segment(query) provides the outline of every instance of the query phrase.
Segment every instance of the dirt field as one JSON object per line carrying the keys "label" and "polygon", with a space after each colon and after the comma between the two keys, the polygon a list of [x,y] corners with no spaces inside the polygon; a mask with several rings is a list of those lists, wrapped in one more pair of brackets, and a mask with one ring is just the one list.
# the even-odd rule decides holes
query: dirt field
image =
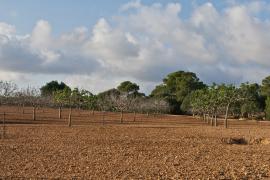
{"label": "dirt field", "polygon": [[230,129],[224,129],[221,125],[217,128],[211,127],[200,120],[184,116],[158,116],[136,115],[135,122],[132,114],[124,114],[124,123],[120,124],[118,113],[106,113],[104,126],[102,122],[102,113],[82,111],[73,111],[73,127],[67,127],[67,120],[68,110],[64,110],[62,119],[58,119],[58,111],[53,109],[37,110],[37,121],[32,121],[32,108],[28,108],[23,115],[20,109],[7,107],[1,107],[0,113],[6,111],[7,127],[7,137],[0,140],[0,178],[35,179],[46,178],[73,179],[270,179],[270,126],[266,123],[258,123],[251,121],[229,121]]}

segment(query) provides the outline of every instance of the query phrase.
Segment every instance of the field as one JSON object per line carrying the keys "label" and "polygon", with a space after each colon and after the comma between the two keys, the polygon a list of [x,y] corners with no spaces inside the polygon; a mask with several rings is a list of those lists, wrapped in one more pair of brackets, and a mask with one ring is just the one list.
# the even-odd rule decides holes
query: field
{"label": "field", "polygon": [[0,107],[0,114],[6,112],[6,139],[0,139],[0,178],[35,179],[48,178],[73,179],[270,179],[270,124],[252,121],[242,121],[230,120],[228,129],[224,129],[220,120],[218,128],[212,127],[201,120],[186,116],[153,115],[137,114],[135,118],[133,113],[123,115],[123,123],[120,123],[121,113],[108,113],[73,110],[72,115],[72,127],[67,127],[69,110],[63,109],[62,119],[58,119],[58,109],[36,109],[36,121],[32,121],[32,108],[26,108],[23,114],[21,108],[13,107]]}

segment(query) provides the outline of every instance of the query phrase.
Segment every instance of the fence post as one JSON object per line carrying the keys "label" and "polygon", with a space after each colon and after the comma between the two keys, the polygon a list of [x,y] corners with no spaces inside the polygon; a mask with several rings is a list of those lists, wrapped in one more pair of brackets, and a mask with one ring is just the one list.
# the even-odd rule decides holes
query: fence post
{"label": "fence post", "polygon": [[5,126],[5,122],[6,116],[5,118],[6,115],[4,111],[3,116],[3,121],[2,134],[2,139],[6,138],[5,137],[6,132],[5,134],[6,129]]}
{"label": "fence post", "polygon": [[33,119],[35,122],[36,118],[36,107],[34,105],[33,110]]}

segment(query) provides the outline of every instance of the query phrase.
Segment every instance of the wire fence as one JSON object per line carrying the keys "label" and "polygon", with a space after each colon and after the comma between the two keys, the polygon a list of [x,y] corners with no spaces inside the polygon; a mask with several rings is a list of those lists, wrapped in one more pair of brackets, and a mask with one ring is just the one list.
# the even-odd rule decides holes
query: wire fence
{"label": "wire fence", "polygon": [[[105,125],[116,124],[141,125],[158,125],[171,126],[184,125],[192,127],[197,126],[204,126],[209,125],[209,123],[197,118],[187,116],[183,116],[163,114],[159,114],[147,113],[143,114],[135,112],[124,113],[122,112],[112,112],[98,111],[77,109],[63,108],[51,108],[12,106],[0,106],[1,128],[1,138],[5,138],[6,134],[6,125],[9,124],[57,124],[70,126],[79,125],[101,124]],[[266,126],[270,127],[270,122],[252,121],[237,121],[233,120],[229,122],[231,127],[239,127],[255,125],[262,126]],[[218,119],[218,126],[223,125],[223,119]]]}
{"label": "wire fence", "polygon": [[182,121],[180,122],[181,116],[174,116],[165,114],[151,113],[143,113],[145,114],[134,112],[115,112],[97,111],[77,109],[61,108],[44,108],[28,107],[2,106],[0,109],[0,114],[5,113],[5,117],[6,123],[11,124],[68,124],[70,120],[72,125],[79,125],[95,123],[110,124],[133,124],[156,123],[169,123],[167,122],[176,123],[193,123],[190,119],[185,122]]}

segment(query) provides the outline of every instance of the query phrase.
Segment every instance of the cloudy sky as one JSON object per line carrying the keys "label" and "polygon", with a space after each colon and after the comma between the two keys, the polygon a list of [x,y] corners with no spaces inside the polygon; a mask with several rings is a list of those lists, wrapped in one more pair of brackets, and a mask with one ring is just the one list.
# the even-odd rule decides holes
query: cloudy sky
{"label": "cloudy sky", "polygon": [[261,0],[221,0],[210,1],[202,0],[117,0],[112,1],[104,0],[75,0],[0,0],[0,79],[13,81],[22,86],[32,85],[39,86],[51,80],[65,81],[69,86],[84,88],[96,93],[116,86],[124,80],[130,80],[139,84],[143,92],[149,93],[168,73],[179,70],[194,71],[205,83],[222,82],[237,84],[248,81],[260,83],[262,79],[270,74],[270,2]]}

